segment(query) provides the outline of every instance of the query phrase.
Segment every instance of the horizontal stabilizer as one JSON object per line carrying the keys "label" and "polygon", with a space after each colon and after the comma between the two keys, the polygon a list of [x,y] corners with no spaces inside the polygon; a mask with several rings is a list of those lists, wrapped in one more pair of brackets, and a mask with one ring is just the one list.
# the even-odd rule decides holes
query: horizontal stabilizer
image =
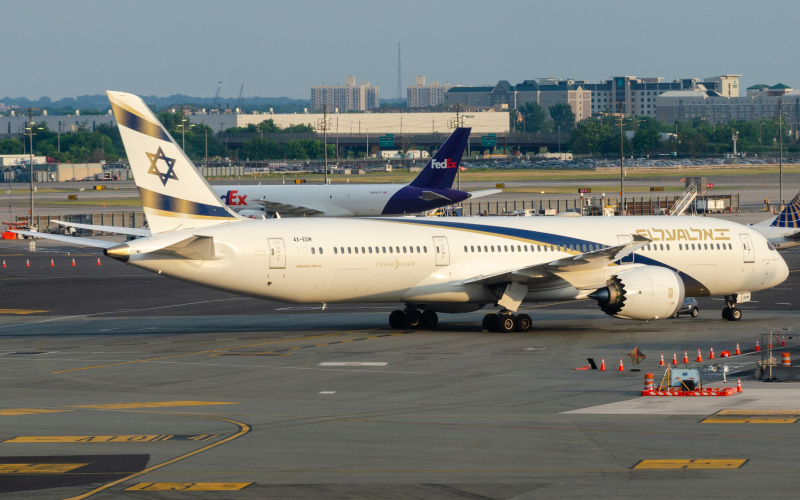
{"label": "horizontal stabilizer", "polygon": [[95,231],[139,236],[150,236],[151,234],[150,230],[145,228],[133,228],[116,226],[93,225],[89,224],[75,223],[57,220],[51,220],[50,222],[67,227],[73,227],[77,229],[83,229]]}
{"label": "horizontal stabilizer", "polygon": [[484,197],[504,192],[500,189],[490,189],[486,190],[483,190],[468,192],[469,196],[471,199]]}
{"label": "horizontal stabilizer", "polygon": [[11,230],[15,233],[33,237],[63,242],[71,245],[80,246],[84,246],[100,248],[110,248],[119,244],[120,243],[116,242],[71,236],[53,234],[18,230]]}
{"label": "horizontal stabilizer", "polygon": [[420,198],[426,201],[432,201],[443,200],[449,202],[453,200],[441,194],[434,191],[423,191],[420,196]]}

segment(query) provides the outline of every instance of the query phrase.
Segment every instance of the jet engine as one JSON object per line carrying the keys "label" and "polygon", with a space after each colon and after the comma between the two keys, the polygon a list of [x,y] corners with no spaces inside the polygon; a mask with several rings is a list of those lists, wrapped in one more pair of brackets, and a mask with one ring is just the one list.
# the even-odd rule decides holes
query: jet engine
{"label": "jet engine", "polygon": [[599,289],[588,296],[597,301],[602,311],[609,315],[626,319],[648,320],[665,318],[670,317],[678,311],[685,297],[685,289],[683,281],[675,272],[667,268],[652,266],[644,266],[626,270],[614,276],[607,283],[607,287]]}

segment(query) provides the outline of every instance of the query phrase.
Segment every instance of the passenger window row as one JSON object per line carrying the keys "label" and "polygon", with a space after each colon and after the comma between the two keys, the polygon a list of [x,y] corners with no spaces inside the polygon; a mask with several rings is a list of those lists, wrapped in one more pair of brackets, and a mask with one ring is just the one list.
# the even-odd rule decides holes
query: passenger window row
{"label": "passenger window row", "polygon": [[597,244],[585,244],[579,245],[577,244],[565,246],[553,245],[510,245],[464,245],[464,253],[471,253],[510,252],[522,253],[529,252],[537,252],[574,251],[589,252],[606,248],[605,246]]}
{"label": "passenger window row", "polygon": [[[353,254],[381,254],[420,253],[427,254],[427,246],[418,246],[393,246],[357,247],[343,247],[333,247],[333,252],[338,255]],[[319,253],[322,254],[322,247],[319,248]],[[312,254],[314,253],[314,249],[312,247]]]}

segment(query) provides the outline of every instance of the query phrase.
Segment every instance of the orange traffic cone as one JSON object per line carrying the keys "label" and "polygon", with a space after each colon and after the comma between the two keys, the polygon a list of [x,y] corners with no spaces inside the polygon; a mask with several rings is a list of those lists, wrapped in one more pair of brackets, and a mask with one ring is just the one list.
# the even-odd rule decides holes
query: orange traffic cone
{"label": "orange traffic cone", "polygon": [[73,257],[71,266],[74,267],[76,266],[75,260]]}
{"label": "orange traffic cone", "polygon": [[785,336],[786,335],[782,335],[781,338],[780,347],[786,347]]}
{"label": "orange traffic cone", "polygon": [[739,343],[736,344],[735,355],[741,355],[741,353]]}
{"label": "orange traffic cone", "polygon": [[703,360],[702,358],[700,349],[698,348],[696,360],[696,362],[702,362]]}
{"label": "orange traffic cone", "polygon": [[606,371],[605,363],[604,358],[601,361],[600,369],[598,370],[602,371]]}
{"label": "orange traffic cone", "polygon": [[715,357],[713,347],[710,348],[709,359],[715,359]]}
{"label": "orange traffic cone", "polygon": [[54,261],[52,258],[51,261],[50,267],[54,267]]}
{"label": "orange traffic cone", "polygon": [[737,379],[737,392],[742,392],[741,380],[739,379]]}
{"label": "orange traffic cone", "polygon": [[688,357],[688,353],[689,352],[685,351],[684,356],[682,362],[682,363],[687,364],[689,363]]}
{"label": "orange traffic cone", "polygon": [[29,268],[30,266],[29,260],[26,259],[26,267]]}
{"label": "orange traffic cone", "polygon": [[755,347],[755,352],[760,352],[761,349],[760,348],[759,342],[757,339]]}
{"label": "orange traffic cone", "polygon": [[620,361],[619,366],[617,371],[624,371],[623,361],[621,358]]}
{"label": "orange traffic cone", "polygon": [[673,365],[677,365],[678,364],[677,360],[677,356],[676,353],[673,353],[673,359],[671,364]]}
{"label": "orange traffic cone", "polygon": [[768,342],[768,350],[772,350],[773,348],[772,340],[770,339]]}
{"label": "orange traffic cone", "polygon": [[97,266],[101,266],[100,258],[98,258],[97,261]]}
{"label": "orange traffic cone", "polygon": [[3,259],[2,267],[4,268],[8,267],[6,265],[6,261],[4,260]]}
{"label": "orange traffic cone", "polygon": [[660,359],[659,366],[663,366],[665,365],[664,358],[663,354],[661,354]]}

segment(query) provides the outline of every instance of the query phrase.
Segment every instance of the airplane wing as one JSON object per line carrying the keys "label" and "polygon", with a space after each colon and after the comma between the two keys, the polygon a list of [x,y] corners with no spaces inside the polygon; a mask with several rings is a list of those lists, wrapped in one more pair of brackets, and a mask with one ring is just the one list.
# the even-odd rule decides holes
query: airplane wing
{"label": "airplane wing", "polygon": [[77,229],[82,229],[129,235],[142,236],[150,236],[151,234],[150,230],[146,228],[134,228],[115,226],[91,225],[90,224],[74,223],[57,220],[51,220],[50,222],[63,226],[69,227],[73,227]]}
{"label": "airplane wing", "polygon": [[[513,282],[531,285],[541,283],[543,279],[553,277],[557,275],[571,283],[578,288],[591,288],[596,278],[589,278],[587,283],[586,276],[596,274],[586,272],[603,269],[613,262],[617,261],[652,241],[637,234],[633,234],[631,242],[576,255],[537,265],[521,268],[516,268],[503,271],[486,276],[479,276],[463,281],[464,284],[498,285]],[[569,275],[571,273],[581,273],[585,275],[579,280],[571,281]],[[603,282],[596,286],[603,286]]]}
{"label": "airplane wing", "polygon": [[325,212],[312,208],[306,207],[299,205],[288,204],[273,202],[264,199],[254,200],[254,202],[264,206],[265,211],[282,214],[284,216],[307,216],[323,214]]}
{"label": "airplane wing", "polygon": [[503,191],[501,189],[487,189],[489,190],[484,190],[468,192],[470,198],[478,198],[500,193]]}
{"label": "airplane wing", "polygon": [[58,241],[79,246],[86,246],[100,248],[110,248],[119,245],[119,242],[100,240],[95,239],[53,234],[30,231],[12,230],[15,233],[33,237]]}

